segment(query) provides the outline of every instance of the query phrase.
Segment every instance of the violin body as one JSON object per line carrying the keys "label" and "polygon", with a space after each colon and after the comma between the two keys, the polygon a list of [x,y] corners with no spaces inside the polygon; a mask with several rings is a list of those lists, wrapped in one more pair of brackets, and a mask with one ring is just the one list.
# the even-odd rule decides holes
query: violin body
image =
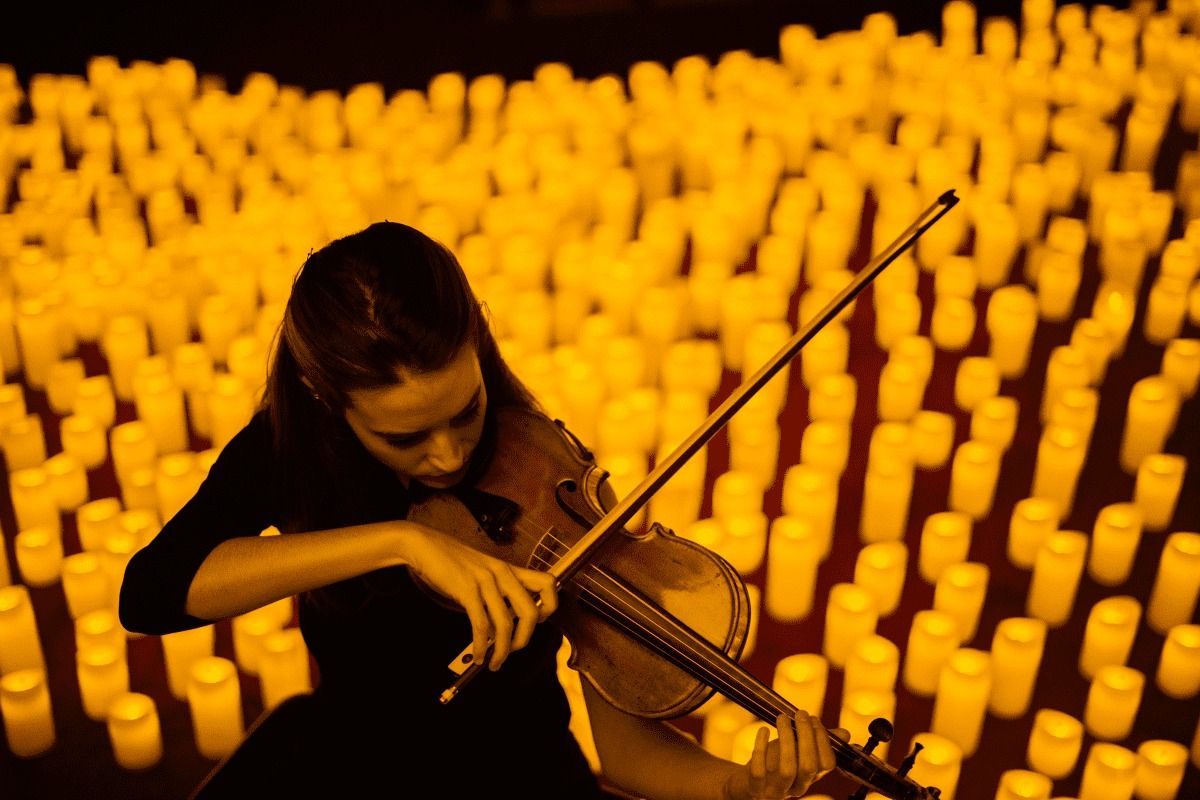
{"label": "violin body", "polygon": [[[652,718],[673,718],[692,712],[712,695],[715,689],[679,667],[595,609],[598,586],[606,602],[661,611],[733,659],[741,655],[749,629],[750,607],[746,586],[731,565],[715,553],[654,524],[645,534],[624,531],[605,542],[596,559],[574,580],[561,587],[556,620],[571,646],[570,664],[611,704],[629,713]],[[616,498],[606,473],[561,423],[529,410],[506,408],[495,410],[497,448],[493,446],[485,470],[469,487],[433,495],[413,507],[408,518],[461,538],[465,543],[495,558],[544,572],[615,504]]]}

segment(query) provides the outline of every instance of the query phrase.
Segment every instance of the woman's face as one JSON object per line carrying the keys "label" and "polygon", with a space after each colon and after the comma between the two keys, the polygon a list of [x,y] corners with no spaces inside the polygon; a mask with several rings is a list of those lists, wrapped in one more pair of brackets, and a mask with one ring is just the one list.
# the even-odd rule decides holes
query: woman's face
{"label": "woman's face", "polygon": [[470,457],[482,435],[487,399],[479,362],[473,347],[466,345],[446,368],[428,373],[401,372],[397,383],[388,387],[350,392],[350,404],[345,411],[346,421],[367,450],[404,480],[415,480],[434,489],[448,488],[463,478]]}

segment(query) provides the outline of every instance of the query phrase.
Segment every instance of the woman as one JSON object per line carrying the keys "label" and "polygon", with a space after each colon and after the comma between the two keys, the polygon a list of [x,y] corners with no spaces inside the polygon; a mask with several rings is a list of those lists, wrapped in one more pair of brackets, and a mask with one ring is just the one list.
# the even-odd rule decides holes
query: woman
{"label": "woman", "polygon": [[[316,796],[353,787],[391,786],[398,797],[410,786],[441,785],[448,796],[510,791],[524,797],[596,798],[603,795],[568,727],[569,707],[555,671],[561,636],[552,622],[557,600],[551,576],[484,555],[443,532],[404,519],[415,494],[468,482],[487,450],[494,411],[508,405],[536,409],[536,402],[503,362],[480,308],[451,252],[409,226],[384,222],[333,242],[310,256],[293,285],[262,406],[248,425],[226,445],[197,493],[129,563],[121,591],[120,618],[128,630],[157,635],[197,627],[298,594],[300,627],[320,674],[315,692],[272,713],[199,791],[206,796],[242,795],[248,786]],[[748,765],[737,765],[712,756],[671,727],[624,713],[603,700],[584,682],[587,706],[605,778],[630,793],[651,798],[772,798],[799,794],[835,765],[822,723],[802,713],[794,728],[781,718],[777,741],[761,733]],[[446,684],[447,664],[469,636],[475,651],[493,670],[447,706],[436,699]],[[271,525],[285,534],[258,536]]]}

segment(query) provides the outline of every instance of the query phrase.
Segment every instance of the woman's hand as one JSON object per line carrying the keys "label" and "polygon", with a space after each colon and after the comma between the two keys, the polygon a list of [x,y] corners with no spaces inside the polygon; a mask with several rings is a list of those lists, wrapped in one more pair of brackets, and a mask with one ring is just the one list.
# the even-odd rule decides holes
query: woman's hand
{"label": "woman's hand", "polygon": [[472,629],[474,658],[480,662],[487,656],[489,638],[493,640],[489,668],[497,670],[510,653],[527,645],[537,623],[544,620],[557,609],[557,599],[554,575],[516,566],[473,549],[451,536],[424,525],[406,522],[415,533],[416,546],[408,548],[406,563],[421,580],[462,607],[468,615]]}
{"label": "woman's hand", "polygon": [[[800,710],[794,722],[782,713],[777,719],[778,739],[769,740],[768,728],[764,727],[758,731],[753,752],[749,761],[743,768],[733,773],[726,783],[724,793],[726,800],[775,800],[804,794],[813,783],[833,769],[836,763],[826,730],[819,719]],[[835,733],[845,733],[840,728]]]}

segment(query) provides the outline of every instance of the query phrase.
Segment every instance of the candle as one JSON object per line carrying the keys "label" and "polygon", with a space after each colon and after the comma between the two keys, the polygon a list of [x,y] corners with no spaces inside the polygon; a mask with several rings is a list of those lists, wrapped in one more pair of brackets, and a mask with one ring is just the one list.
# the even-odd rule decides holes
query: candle
{"label": "candle", "polygon": [[1000,466],[1000,451],[995,447],[984,442],[968,440],[956,449],[952,464],[949,506],[951,510],[965,512],[976,520],[984,519],[992,509]]}
{"label": "candle", "polygon": [[183,700],[187,699],[187,689],[190,678],[192,666],[203,658],[213,655],[215,635],[213,624],[168,634],[161,636],[169,688],[175,699]]}
{"label": "candle", "polygon": [[1031,769],[1057,780],[1067,777],[1074,769],[1082,748],[1083,726],[1079,720],[1059,710],[1044,708],[1035,713],[1026,752],[1026,761]]}
{"label": "candle", "polygon": [[161,726],[154,699],[148,695],[132,692],[126,692],[114,697],[108,708],[107,727],[109,738],[116,761],[124,769],[133,771],[147,769],[156,765],[161,760],[163,749]]}
{"label": "candle", "polygon": [[900,656],[898,647],[889,640],[877,634],[860,638],[850,650],[845,665],[843,687],[844,696],[861,689],[880,691],[890,693],[894,692],[899,670]]}
{"label": "candle", "polygon": [[1124,348],[1132,323],[1136,305],[1135,300],[1127,288],[1106,282],[1099,288],[1093,305],[1092,316],[1100,321],[1108,331],[1113,348],[1113,357],[1119,357],[1123,354]]}
{"label": "candle", "polygon": [[1116,586],[1126,581],[1131,571],[1141,537],[1143,526],[1142,513],[1136,505],[1131,503],[1115,503],[1102,507],[1096,516],[1088,560],[1088,575],[1099,583],[1108,586]]}
{"label": "candle", "polygon": [[971,411],[970,426],[970,439],[984,442],[994,447],[1003,454],[1011,444],[1015,434],[1019,411],[1019,402],[1016,398],[1004,396],[988,396],[976,404]]}
{"label": "candle", "polygon": [[934,732],[947,737],[959,745],[965,757],[970,757],[978,746],[992,682],[991,657],[986,651],[968,648],[959,648],[948,657],[940,669],[933,704],[931,728]]}
{"label": "candle", "polygon": [[1013,719],[1024,715],[1028,709],[1044,652],[1047,625],[1042,620],[1025,617],[1010,617],[1001,620],[997,625],[992,640],[992,651],[993,682],[989,700],[989,711],[1000,718]]}
{"label": "candle", "polygon": [[155,477],[156,512],[159,519],[170,520],[198,490],[201,481],[196,466],[196,454],[189,452],[181,452],[167,455],[159,459]]}
{"label": "candle", "polygon": [[730,514],[720,519],[725,529],[725,534],[717,550],[741,575],[747,576],[759,569],[765,557],[768,525],[766,514],[760,512],[744,512]]}
{"label": "candle", "polygon": [[767,552],[767,569],[765,583],[765,609],[772,618],[784,622],[795,622],[806,618],[811,611],[818,567],[822,556],[823,541],[810,518],[782,515],[770,522]]}
{"label": "candle", "polygon": [[926,385],[924,377],[915,366],[906,362],[889,359],[880,372],[877,407],[879,419],[886,421],[909,421],[920,409],[925,395]]}
{"label": "candle", "polygon": [[1172,627],[1189,621],[1195,611],[1200,590],[1200,532],[1176,532],[1168,536],[1161,553],[1154,583],[1146,610],[1146,620],[1154,631],[1163,636]]}
{"label": "candle", "polygon": [[309,654],[299,629],[294,627],[275,631],[264,637],[259,655],[258,669],[264,706],[270,710],[289,697],[310,692],[312,687]]}
{"label": "candle", "polygon": [[707,751],[721,758],[729,758],[732,753],[737,733],[753,721],[753,714],[730,701],[717,703],[705,716],[701,738],[701,745]]}
{"label": "candle", "polygon": [[1136,779],[1137,756],[1134,752],[1118,745],[1104,742],[1095,742],[1090,747],[1085,761],[1079,788],[1079,797],[1088,800],[1128,800],[1132,797]]}
{"label": "candle", "polygon": [[1134,793],[1139,800],[1173,800],[1177,797],[1188,763],[1188,751],[1185,746],[1177,742],[1161,739],[1143,741],[1137,748],[1137,763],[1135,767]]}
{"label": "candle", "polygon": [[800,464],[789,467],[785,472],[781,501],[783,514],[809,519],[820,542],[823,560],[831,548],[833,523],[837,505],[838,485],[835,475],[813,465]]}
{"label": "candle", "polygon": [[234,662],[216,655],[199,658],[192,666],[187,687],[187,701],[191,712],[195,742],[199,753],[206,759],[217,760],[231,753],[241,741],[245,733],[241,703],[241,691]]}
{"label": "candle", "polygon": [[1014,505],[1010,520],[1007,550],[1009,561],[1015,566],[1027,569],[1033,567],[1038,551],[1046,537],[1057,529],[1059,516],[1055,501],[1037,496],[1022,499]]}
{"label": "candle", "polygon": [[753,473],[737,470],[727,470],[714,479],[712,491],[712,517],[724,520],[737,514],[762,512],[764,487],[761,482]]}
{"label": "candle", "polygon": [[1145,529],[1156,532],[1167,529],[1174,515],[1180,495],[1188,460],[1178,454],[1156,453],[1144,456],[1138,467],[1135,480],[1134,503],[1143,516]]}
{"label": "candle", "polygon": [[[848,731],[852,740],[865,741],[869,735],[869,725],[875,718],[893,719],[895,714],[896,698],[893,691],[869,688],[859,688],[852,690],[844,690],[839,716],[838,726]],[[887,760],[888,742],[880,741],[873,752],[877,757]]]}
{"label": "candle", "polygon": [[201,341],[207,349],[214,363],[225,366],[230,344],[243,330],[244,324],[238,304],[226,294],[214,293],[201,298],[197,311],[197,323]]}
{"label": "candle", "polygon": [[1195,393],[1200,382],[1200,339],[1189,339],[1175,338],[1168,342],[1163,354],[1160,373],[1175,382],[1179,389],[1181,397],[1190,399]]}
{"label": "candle", "polygon": [[821,376],[846,372],[849,352],[849,333],[845,325],[835,321],[824,328],[807,343],[805,357],[800,360],[803,384],[810,389]]}
{"label": "candle", "polygon": [[61,519],[56,500],[52,492],[46,472],[40,468],[26,468],[10,473],[10,486],[13,508],[18,530],[25,530],[37,527],[45,527],[61,532]]}
{"label": "candle", "polygon": [[62,415],[69,414],[73,406],[74,396],[80,381],[85,377],[84,362],[78,358],[68,358],[57,361],[50,365],[46,379],[46,391],[47,401],[51,409],[55,414]]}
{"label": "candle", "polygon": [[75,513],[77,529],[82,548],[86,551],[99,551],[103,546],[103,542],[111,531],[116,530],[116,520],[122,509],[120,501],[114,496],[93,500],[80,506]]}
{"label": "candle", "polygon": [[973,302],[964,298],[944,295],[935,299],[930,329],[932,341],[941,349],[951,351],[960,351],[969,345],[974,336],[976,324],[976,310]]}
{"label": "candle", "polygon": [[104,464],[108,456],[108,448],[104,430],[92,417],[81,415],[70,415],[60,420],[60,440],[64,453],[72,456],[87,470],[93,470]]}
{"label": "candle", "polygon": [[1082,276],[1082,266],[1079,259],[1073,254],[1047,247],[1043,247],[1037,263],[1036,284],[1036,295],[1041,318],[1054,322],[1061,322],[1068,319],[1073,313]]}
{"label": "candle", "polygon": [[933,607],[948,613],[959,622],[960,643],[965,643],[974,638],[986,593],[990,572],[985,563],[965,562],[946,564],[936,582]]}
{"label": "candle", "polygon": [[912,492],[914,468],[911,459],[876,457],[868,466],[864,482],[859,534],[862,543],[869,543],[902,539],[907,528]]}
{"label": "candle", "polygon": [[102,645],[91,645],[76,652],[77,674],[84,711],[93,720],[101,721],[106,718],[109,705],[116,696],[129,691],[129,670],[125,657],[124,650]]}
{"label": "candle", "polygon": [[157,447],[157,452],[164,454],[186,450],[188,445],[188,432],[183,391],[169,375],[153,375],[144,380],[135,394],[136,413],[139,420],[145,424]]}
{"label": "candle", "polygon": [[1142,698],[1144,683],[1144,675],[1141,671],[1122,665],[1109,664],[1098,668],[1090,684],[1085,705],[1083,720],[1087,732],[1099,740],[1119,741],[1129,736]]}
{"label": "candle", "polygon": [[122,313],[112,318],[107,325],[101,341],[102,350],[106,358],[115,394],[118,399],[125,401],[133,401],[133,379],[135,367],[139,361],[150,354],[149,335],[146,323],[141,317],[128,313]]}
{"label": "candle", "polygon": [[1051,410],[1047,423],[1072,428],[1080,432],[1089,447],[1099,407],[1099,394],[1096,389],[1088,387],[1070,387],[1059,393]]}
{"label": "candle", "polygon": [[110,586],[114,592],[109,601],[115,606],[118,600],[119,589],[122,583],[126,567],[133,554],[140,548],[141,544],[136,537],[118,527],[107,536],[98,552],[101,561],[101,565],[107,575]]}
{"label": "candle", "polygon": [[207,410],[212,430],[211,439],[214,447],[222,447],[229,442],[238,431],[248,423],[254,412],[253,398],[242,379],[232,374],[222,373],[214,375],[211,391],[208,397]]}
{"label": "candle", "polygon": [[1059,627],[1067,621],[1073,608],[1088,546],[1087,535],[1080,531],[1070,530],[1057,530],[1047,535],[1037,553],[1026,601],[1026,611],[1029,616],[1041,619],[1053,628]]}
{"label": "candle", "polygon": [[851,431],[849,424],[825,419],[817,419],[805,426],[801,436],[800,459],[801,463],[822,469],[838,478],[843,473],[848,462]]}
{"label": "candle", "polygon": [[1066,213],[1071,209],[1077,198],[1082,175],[1082,166],[1080,156],[1074,152],[1053,150],[1047,153],[1043,162],[1049,190],[1048,197],[1048,209],[1058,213]]}
{"label": "candle", "polygon": [[15,537],[14,547],[17,566],[24,581],[27,585],[35,587],[44,587],[53,585],[59,582],[62,576],[63,548],[61,532],[48,527],[36,527],[23,530]]}
{"label": "candle", "polygon": [[953,446],[955,427],[955,418],[948,413],[928,410],[919,410],[913,417],[910,424],[912,452],[915,467],[922,469],[937,469],[944,465],[949,458]]}
{"label": "candle", "polygon": [[1143,330],[1147,341],[1153,344],[1162,345],[1179,336],[1187,314],[1189,281],[1170,275],[1161,275],[1151,284]]}
{"label": "candle", "polygon": [[1177,699],[1188,699],[1200,692],[1200,625],[1190,624],[1176,624],[1169,629],[1164,640],[1155,676],[1156,684],[1164,694]]}
{"label": "candle", "polygon": [[4,451],[9,472],[21,469],[40,467],[46,458],[46,445],[42,421],[40,415],[32,414],[7,423],[0,435],[0,446]]}
{"label": "candle", "polygon": [[875,314],[875,341],[882,350],[890,350],[895,343],[906,336],[916,335],[919,329],[922,315],[922,307],[920,298],[915,292],[905,291],[898,291],[885,295],[876,294],[874,298]]}
{"label": "candle", "polygon": [[772,726],[753,718],[735,731],[727,758],[736,763],[748,763],[753,752],[759,730],[766,729],[769,739],[776,739],[777,730]]}
{"label": "candle", "polygon": [[1090,368],[1083,353],[1078,348],[1068,345],[1053,348],[1047,364],[1040,415],[1043,423],[1047,421],[1051,410],[1061,393],[1070,388],[1086,387],[1090,378]]}
{"label": "candle", "polygon": [[918,561],[920,575],[928,583],[933,584],[937,582],[943,570],[949,565],[965,561],[970,548],[972,536],[972,518],[965,513],[956,511],[946,511],[933,513],[925,519],[922,529]]}
{"label": "candle", "polygon": [[893,462],[905,464],[912,462],[912,435],[910,426],[904,423],[892,421],[883,421],[876,425],[872,431],[868,446],[868,468],[881,464]]}
{"label": "candle", "polygon": [[829,662],[824,656],[818,654],[800,653],[786,656],[777,662],[773,672],[772,689],[798,708],[806,711],[812,715],[820,716],[824,705],[828,678]]}
{"label": "candle", "polygon": [[1141,617],[1142,608],[1140,602],[1132,596],[1122,595],[1102,599],[1093,606],[1088,616],[1079,661],[1080,674],[1086,679],[1091,680],[1099,668],[1110,664],[1124,665],[1129,656]]}
{"label": "candle", "polygon": [[44,669],[45,663],[40,640],[38,636],[35,614],[27,587],[20,584],[0,587],[0,674],[28,668]]}
{"label": "candle", "polygon": [[1010,272],[1019,245],[1017,217],[1010,205],[998,201],[984,201],[975,211],[976,222],[974,256],[979,285],[983,289],[993,290],[1008,283]]}
{"label": "candle", "polygon": [[16,302],[15,327],[20,363],[23,367],[26,382],[33,388],[41,390],[45,388],[50,367],[60,356],[60,314],[57,309],[49,306],[41,299],[27,298]]}
{"label": "candle", "polygon": [[1069,344],[1082,352],[1091,369],[1089,384],[1098,385],[1103,381],[1112,352],[1112,346],[1109,332],[1099,320],[1090,317],[1076,320],[1073,326]]}
{"label": "candle", "polygon": [[854,583],[865,588],[874,595],[879,616],[883,618],[892,614],[898,607],[907,570],[907,547],[903,541],[893,540],[870,543],[861,548],[855,562]]}
{"label": "candle", "polygon": [[56,744],[56,735],[49,691],[44,670],[36,667],[7,671],[0,678],[0,716],[3,720],[8,746],[13,755],[22,758],[29,758],[43,754]]}
{"label": "candle", "polygon": [[133,471],[140,468],[156,466],[158,453],[156,441],[148,424],[139,419],[114,426],[110,434],[110,448],[115,472],[119,482],[123,484],[128,482]]}
{"label": "candle", "polygon": [[1087,456],[1086,442],[1080,432],[1072,428],[1048,424],[1042,431],[1035,461],[1031,492],[1032,496],[1043,497],[1053,500],[1062,520],[1069,516],[1074,502],[1079,476]]}
{"label": "candle", "polygon": [[936,690],[938,678],[942,665],[959,646],[957,620],[945,612],[933,609],[917,611],[913,616],[905,650],[902,678],[905,687],[914,694],[925,697],[932,696]]}
{"label": "candle", "polygon": [[829,590],[822,652],[833,666],[842,669],[854,643],[861,638],[875,633],[878,616],[874,596],[865,589],[852,583],[836,583]]}
{"label": "candle", "polygon": [[954,388],[955,404],[963,411],[971,412],[983,402],[996,396],[1000,386],[1000,373],[995,361],[988,357],[968,356],[960,361],[956,374]]}
{"label": "candle", "polygon": [[60,511],[73,511],[88,500],[89,489],[86,472],[78,459],[69,453],[59,453],[46,460],[43,466],[50,484],[51,492]]}
{"label": "candle", "polygon": [[814,383],[808,398],[808,418],[813,421],[829,421],[848,424],[852,420],[856,404],[857,380],[853,375],[845,373],[832,373],[823,376]]}
{"label": "candle", "polygon": [[62,564],[62,584],[70,616],[76,620],[87,613],[104,607],[111,596],[112,591],[96,553],[85,551],[72,554],[64,558]]}
{"label": "candle", "polygon": [[[757,414],[757,410],[748,407],[730,421],[728,439],[730,469],[748,472],[756,477],[762,486],[769,488],[774,484],[777,472],[780,440],[780,427],[773,414],[766,417]],[[641,475],[646,475],[647,468],[642,464]],[[636,485],[636,480],[629,487]]]}
{"label": "candle", "polygon": [[721,357],[719,347],[714,341],[703,339],[684,339],[673,343],[668,347],[662,365],[662,387],[664,392],[692,391],[702,396],[706,400],[714,394],[719,387],[722,370]]}
{"label": "candle", "polygon": [[120,623],[115,607],[107,606],[86,613],[77,618],[74,625],[76,650],[81,651],[91,646],[109,647],[124,655],[126,649],[127,635]]}
{"label": "candle", "polygon": [[1037,304],[1034,292],[1022,284],[1012,284],[995,289],[988,301],[985,322],[990,339],[988,355],[995,361],[1004,379],[1022,376],[1027,366],[1034,333],[1038,323]]}
{"label": "candle", "polygon": [[1053,784],[1049,777],[1034,771],[1015,769],[1010,769],[1001,773],[996,793],[995,800],[1050,800]]}
{"label": "candle", "polygon": [[935,786],[941,789],[940,800],[954,800],[960,775],[963,755],[961,748],[951,739],[926,730],[913,736],[913,745],[922,743],[923,747],[908,775],[912,780],[924,786]]}

